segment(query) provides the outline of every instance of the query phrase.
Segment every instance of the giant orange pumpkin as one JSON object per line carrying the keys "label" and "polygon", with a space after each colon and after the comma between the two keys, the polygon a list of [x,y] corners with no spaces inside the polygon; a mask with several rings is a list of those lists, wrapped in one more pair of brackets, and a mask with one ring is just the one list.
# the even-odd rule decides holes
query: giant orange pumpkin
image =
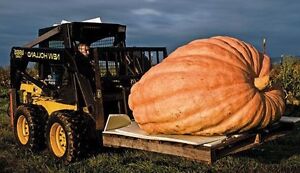
{"label": "giant orange pumpkin", "polygon": [[267,87],[269,79],[269,75],[271,64],[268,56],[257,51],[252,45],[231,37],[218,36],[212,38],[196,40],[177,49],[171,54],[161,63],[152,68],[132,87],[129,99],[129,105],[133,113],[135,120],[143,130],[151,134],[180,134],[207,135],[226,134],[245,131],[256,128],[263,128],[272,123],[280,119],[285,107],[284,100],[284,96],[282,90]]}

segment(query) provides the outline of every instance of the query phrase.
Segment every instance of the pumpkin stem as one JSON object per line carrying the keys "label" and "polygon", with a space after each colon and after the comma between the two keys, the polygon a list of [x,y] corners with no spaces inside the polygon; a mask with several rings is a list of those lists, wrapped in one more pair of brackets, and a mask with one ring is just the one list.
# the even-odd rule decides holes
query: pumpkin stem
{"label": "pumpkin stem", "polygon": [[267,76],[259,77],[255,78],[254,80],[254,84],[257,89],[261,91],[266,88],[269,83],[270,79],[270,76],[269,75],[265,75]]}

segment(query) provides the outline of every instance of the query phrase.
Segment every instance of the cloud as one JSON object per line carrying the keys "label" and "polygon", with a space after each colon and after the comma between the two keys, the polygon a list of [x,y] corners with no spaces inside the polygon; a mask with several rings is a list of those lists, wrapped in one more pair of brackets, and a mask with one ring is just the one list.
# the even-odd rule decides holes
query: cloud
{"label": "cloud", "polygon": [[136,15],[148,15],[157,16],[161,16],[161,13],[158,11],[153,9],[145,8],[142,8],[138,9],[132,10],[132,13]]}
{"label": "cloud", "polygon": [[147,2],[154,3],[152,2],[157,2],[157,0],[144,0]]}
{"label": "cloud", "polygon": [[37,36],[37,32],[39,28],[47,27],[64,19],[72,21],[80,21],[95,17],[100,16],[103,22],[112,23],[118,23],[127,25],[127,45],[132,46],[166,46],[169,53],[177,47],[194,39],[203,38],[218,35],[228,35],[239,38],[254,45],[260,49],[262,37],[267,37],[267,52],[272,56],[276,57],[285,54],[300,55],[300,44],[299,40],[300,30],[300,12],[299,14],[300,1],[288,2],[277,0],[268,0],[264,1],[256,0],[249,1],[227,0],[217,0],[213,1],[209,0],[204,0],[200,1],[194,0],[174,0],[171,2],[168,0],[132,0],[120,1],[116,0],[104,1],[92,0],[88,1],[78,0],[66,0],[62,1],[56,0],[48,1],[43,3],[38,0],[23,1],[12,0],[8,1],[0,1],[0,64],[8,64],[10,50],[12,46],[20,46],[32,40]]}

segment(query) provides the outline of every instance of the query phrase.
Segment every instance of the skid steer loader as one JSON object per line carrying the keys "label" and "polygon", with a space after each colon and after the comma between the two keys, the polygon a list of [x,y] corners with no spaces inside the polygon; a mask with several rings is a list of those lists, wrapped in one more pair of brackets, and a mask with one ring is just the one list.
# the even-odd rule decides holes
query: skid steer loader
{"label": "skid steer loader", "polygon": [[[37,38],[26,45],[12,48],[10,61],[11,67],[10,104],[9,113],[15,136],[20,146],[35,151],[40,151],[47,146],[54,157],[66,163],[72,162],[84,154],[89,145],[99,141],[97,137],[103,130],[108,114],[132,114],[128,108],[127,99],[132,85],[152,66],[160,62],[167,54],[165,47],[126,47],[125,41],[126,35],[126,26],[118,24],[73,22],[40,29]],[[89,45],[89,56],[84,55],[78,50],[79,44]]]}

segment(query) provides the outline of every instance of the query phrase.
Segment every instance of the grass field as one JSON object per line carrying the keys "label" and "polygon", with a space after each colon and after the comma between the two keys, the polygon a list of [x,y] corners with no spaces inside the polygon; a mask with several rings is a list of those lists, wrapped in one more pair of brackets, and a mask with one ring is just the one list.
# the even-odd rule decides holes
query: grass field
{"label": "grass field", "polygon": [[12,130],[9,124],[9,119],[6,114],[8,100],[5,98],[1,98],[0,103],[0,172],[87,172],[170,172],[174,173],[179,172],[248,172],[264,172],[268,173],[283,172],[300,172],[300,127],[296,128],[292,133],[286,137],[264,144],[260,147],[238,154],[226,157],[219,160],[211,166],[182,158],[166,155],[142,151],[127,149],[114,149],[108,148],[98,151],[79,162],[74,163],[67,166],[56,162],[50,155],[47,150],[40,153],[34,153],[21,149],[16,145]]}

